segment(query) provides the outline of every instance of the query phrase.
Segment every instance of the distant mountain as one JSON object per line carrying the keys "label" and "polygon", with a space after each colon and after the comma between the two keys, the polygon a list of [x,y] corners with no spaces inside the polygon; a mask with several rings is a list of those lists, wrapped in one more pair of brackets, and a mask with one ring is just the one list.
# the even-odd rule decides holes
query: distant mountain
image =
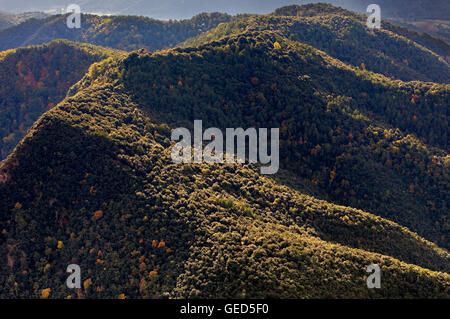
{"label": "distant mountain", "polygon": [[294,6],[280,8],[271,15],[244,17],[219,26],[195,38],[187,40],[182,46],[191,46],[209,42],[230,34],[258,30],[274,30],[284,37],[300,42],[309,44],[339,59],[356,67],[363,65],[366,69],[392,77],[408,81],[415,80],[442,82],[447,83],[450,79],[450,68],[446,60],[450,58],[450,45],[432,37],[407,30],[385,22],[382,29],[374,31],[368,30],[365,23],[365,17],[350,11],[328,5],[318,5]]}
{"label": "distant mountain", "polygon": [[[450,59],[450,44],[425,34],[421,34],[384,22],[382,31],[367,32],[364,16],[343,9],[321,4],[323,5],[291,6],[278,9],[273,15],[252,17],[247,15],[233,17],[221,13],[201,14],[189,20],[165,22],[142,17],[123,16],[101,17],[93,15],[82,15],[82,29],[69,29],[65,24],[66,16],[60,15],[52,16],[42,20],[31,19],[19,25],[0,32],[0,51],[18,47],[45,43],[60,38],[72,41],[83,42],[129,51],[144,48],[150,51],[165,49],[202,34],[196,41],[208,41],[231,32],[236,28],[240,30],[266,28],[267,23],[284,30],[286,36],[312,45],[352,65],[359,66],[363,63],[370,70],[405,80],[416,80],[444,82],[450,78],[448,66]],[[203,33],[218,26],[220,27],[212,33]],[[385,43],[378,47],[378,38]],[[361,37],[359,42],[354,41],[354,37]],[[196,44],[188,40],[187,45]],[[233,21],[231,25],[222,24]]]}
{"label": "distant mountain", "polygon": [[[31,10],[40,11],[52,9],[58,14],[71,3],[78,3],[84,13],[102,13],[136,15],[143,15],[159,19],[187,19],[201,12],[225,12],[230,14],[245,13],[269,13],[280,7],[294,4],[301,5],[309,3],[325,2],[348,9],[366,13],[367,6],[374,2],[369,0],[330,0],[326,1],[306,0],[231,0],[227,1],[209,0],[167,0],[163,1],[155,0],[77,0],[42,0],[38,2],[29,0],[0,0],[0,7],[4,10],[18,13]],[[381,6],[384,18],[401,18],[409,20],[428,19],[448,19],[450,15],[450,2],[441,0],[379,0],[375,2]]]}
{"label": "distant mountain", "polygon": [[47,14],[40,12],[30,12],[18,14],[9,14],[0,12],[0,30],[2,30],[19,24],[31,18],[42,19],[49,16]]}
{"label": "distant mountain", "polygon": [[82,29],[69,29],[66,24],[67,15],[55,15],[42,20],[31,19],[19,25],[0,32],[0,51],[30,45],[43,44],[56,39],[66,39],[72,41],[89,43],[129,51],[144,48],[152,51],[167,48],[210,29],[223,22],[227,22],[233,19],[229,15],[218,13],[205,14],[196,16],[189,20],[166,22],[143,17],[131,16],[108,16],[82,15]]}
{"label": "distant mountain", "polygon": [[0,30],[2,30],[15,25],[12,21],[12,16],[7,14],[1,13],[0,14]]}
{"label": "distant mountain", "polygon": [[401,19],[399,20],[392,20],[397,24],[405,26],[406,28],[420,32],[424,32],[429,34],[443,39],[448,43],[450,43],[450,20],[428,20],[430,19],[425,20],[407,21]]}
{"label": "distant mountain", "polygon": [[45,45],[6,51],[0,53],[0,102],[0,160],[4,159],[24,136],[32,125],[43,113],[52,108],[64,98],[68,89],[83,77],[92,63],[97,62],[108,57],[119,53],[117,51],[85,44],[77,44],[65,41],[54,41]]}
{"label": "distant mountain", "polygon": [[[95,63],[59,105],[44,114],[0,167],[0,251],[7,262],[0,263],[0,297],[101,298],[447,298],[450,287],[450,254],[432,242],[449,249],[448,182],[449,171],[447,110],[450,84],[399,81],[341,61],[336,56],[368,45],[356,21],[343,14],[313,19],[284,15],[247,18],[225,24],[197,39],[194,45],[152,53],[141,50]],[[170,141],[171,129],[178,127],[192,128],[193,120],[202,118],[204,127],[280,128],[280,174],[270,177],[260,175],[257,166],[234,164],[174,164],[170,156],[174,143]],[[374,43],[362,57],[368,65],[376,56],[372,50],[386,46],[383,52],[393,59],[409,48],[419,55],[426,52],[392,32],[376,31],[371,38]],[[335,57],[301,41],[306,27],[314,28],[319,36],[342,44]],[[65,269],[69,263],[80,264],[83,276],[83,288],[73,292],[65,286]],[[383,271],[383,289],[366,289],[366,267],[376,262]],[[313,32],[305,33],[313,41]],[[345,38],[349,31],[353,42]],[[384,68],[386,74],[396,69]]]}

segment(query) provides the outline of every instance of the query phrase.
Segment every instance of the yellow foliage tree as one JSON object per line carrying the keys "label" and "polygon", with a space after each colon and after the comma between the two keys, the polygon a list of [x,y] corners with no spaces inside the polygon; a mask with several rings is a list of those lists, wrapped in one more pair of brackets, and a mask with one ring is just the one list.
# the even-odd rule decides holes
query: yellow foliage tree
{"label": "yellow foliage tree", "polygon": [[92,286],[92,281],[89,277],[89,279],[85,280],[83,284],[84,290],[87,291],[87,290],[90,286],[91,284]]}
{"label": "yellow foliage tree", "polygon": [[50,264],[46,264],[44,268],[44,272],[46,272],[50,269],[51,265]]}
{"label": "yellow foliage tree", "polygon": [[51,288],[45,288],[47,289],[43,289],[41,293],[41,299],[48,299],[49,296],[51,292]]}

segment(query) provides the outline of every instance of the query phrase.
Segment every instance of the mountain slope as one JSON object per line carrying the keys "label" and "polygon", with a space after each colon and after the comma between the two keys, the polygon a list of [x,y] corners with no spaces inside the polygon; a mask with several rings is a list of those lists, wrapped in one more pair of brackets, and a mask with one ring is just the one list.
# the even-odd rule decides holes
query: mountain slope
{"label": "mountain slope", "polygon": [[83,44],[77,44],[65,41],[54,41],[48,44],[41,46],[30,47],[0,52],[0,80],[2,84],[0,88],[0,160],[5,158],[25,135],[27,131],[32,125],[44,112],[58,104],[65,96],[68,89],[83,77],[92,63],[97,62],[110,56],[120,54],[119,51]]}
{"label": "mountain slope", "polygon": [[[321,192],[359,206],[372,206],[377,214],[398,220],[430,238],[449,244],[445,236],[447,208],[443,202],[448,196],[444,183],[449,179],[445,151],[425,145],[406,130],[433,137],[436,146],[443,142],[436,136],[442,124],[425,128],[406,125],[402,129],[388,124],[395,110],[385,109],[395,102],[409,116],[419,109],[438,119],[448,95],[445,85],[393,81],[380,75],[354,69],[309,46],[281,38],[276,33],[265,31],[232,36],[197,48],[180,49],[148,54],[141,51],[93,65],[84,79],[71,89],[69,97],[42,117],[1,167],[0,199],[4,204],[0,209],[2,230],[0,250],[9,263],[1,263],[1,296],[39,297],[44,289],[50,288],[50,297],[139,297],[326,298],[349,298],[448,297],[450,285],[448,253],[396,223],[362,211],[315,199],[258,174],[256,167],[236,164],[217,164],[179,165],[171,161],[170,128],[192,126],[193,119],[203,119],[205,127],[281,127],[281,153],[282,167]],[[66,289],[64,269],[72,262],[82,267],[84,288],[75,292]],[[366,266],[378,263],[383,271],[383,289],[368,290],[365,283]],[[407,191],[410,176],[422,176],[421,160],[432,174]],[[424,185],[425,181],[435,185],[433,209],[425,212],[422,197],[433,198]],[[421,98],[411,103],[411,90]]]}
{"label": "mountain slope", "polygon": [[222,24],[198,37],[186,41],[182,46],[187,47],[207,43],[213,40],[217,40],[224,36],[251,31],[275,30],[281,36],[308,44],[333,56],[344,62],[358,67],[362,65],[369,70],[395,78],[407,81],[417,80],[439,82],[446,83],[450,81],[450,65],[443,59],[450,55],[450,46],[444,42],[425,35],[421,35],[387,23],[383,23],[383,29],[372,31],[367,29],[364,16],[339,8],[324,4],[318,5],[294,6],[280,8],[272,15],[245,17],[241,19],[237,19],[227,24]]}
{"label": "mountain slope", "polygon": [[[259,176],[251,169],[239,166],[180,166],[171,163],[166,129],[152,124],[118,87],[96,85],[79,93],[45,115],[16,151],[14,157],[5,163],[10,179],[2,187],[2,224],[7,225],[2,236],[2,251],[11,262],[2,264],[2,287],[2,296],[39,297],[42,289],[51,288],[51,297],[59,298],[75,294],[64,287],[64,263],[79,263],[86,275],[82,280],[91,282],[78,292],[78,297],[116,297],[123,293],[129,297],[340,297],[446,296],[450,278],[447,274],[433,272],[403,263],[393,258],[364,251],[376,251],[443,270],[447,269],[449,255],[397,225],[365,213],[315,200]],[[364,268],[374,262],[379,263],[386,274],[385,289],[373,291],[366,289],[364,281]],[[34,160],[36,151],[46,150]]]}
{"label": "mountain slope", "polygon": [[[386,19],[384,10],[382,10],[382,28],[404,37],[426,47],[427,48],[445,58],[447,57],[450,51],[450,44],[438,38],[429,35],[437,34],[433,32],[433,28],[426,29],[425,26],[419,27],[413,25],[421,22],[418,21],[410,22],[415,24],[409,24],[405,22],[409,20]],[[322,15],[337,14],[356,19],[365,24],[367,19],[367,14],[360,14],[327,4],[310,4],[301,6],[295,5],[280,8],[274,11],[274,15],[281,16],[297,16],[312,17]],[[438,36],[442,36],[444,33],[437,32]],[[404,27],[397,26],[398,24],[406,26]],[[418,33],[411,30],[419,31]]]}
{"label": "mountain slope", "polygon": [[71,41],[82,42],[129,51],[144,48],[152,51],[169,47],[217,26],[220,23],[230,21],[231,15],[217,13],[200,14],[188,20],[178,21],[161,21],[143,17],[131,16],[109,16],[81,15],[82,27],[78,29],[69,29],[66,24],[67,15],[54,15],[42,20],[31,19],[15,27],[0,32],[0,51],[19,47],[46,43],[56,39],[66,39]]}
{"label": "mountain slope", "polygon": [[[450,44],[428,35],[410,31],[383,21],[383,31],[369,32],[366,27],[366,16],[329,5],[317,5],[291,6],[278,9],[272,16],[257,16],[248,18],[248,15],[233,18],[225,14],[200,14],[189,20],[164,22],[147,18],[124,16],[102,17],[90,15],[82,15],[82,29],[70,29],[65,26],[66,15],[58,15],[42,20],[31,19],[15,27],[0,32],[0,50],[4,50],[34,44],[41,44],[60,38],[130,51],[142,48],[153,51],[170,47],[218,26],[217,30],[207,33],[194,41],[188,41],[188,45],[207,42],[214,38],[238,31],[276,29],[286,37],[309,44],[355,66],[360,66],[363,62],[368,69],[404,80],[416,80],[446,82],[450,77],[450,68],[447,62],[450,56]],[[220,23],[235,21],[225,26]]]}

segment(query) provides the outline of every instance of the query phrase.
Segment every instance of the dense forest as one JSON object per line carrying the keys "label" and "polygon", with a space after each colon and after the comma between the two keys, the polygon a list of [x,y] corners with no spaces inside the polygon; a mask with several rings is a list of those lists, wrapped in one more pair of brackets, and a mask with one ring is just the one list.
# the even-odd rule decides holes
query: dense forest
{"label": "dense forest", "polygon": [[128,51],[144,48],[151,51],[167,48],[212,28],[223,22],[231,21],[232,17],[226,14],[216,13],[203,13],[188,20],[176,21],[162,21],[144,17],[132,16],[100,16],[83,14],[81,17],[82,27],[78,29],[71,29],[67,27],[66,22],[68,15],[54,15],[44,19],[30,19],[19,25],[0,32],[0,51],[30,45],[39,45],[57,39],[64,39],[72,41],[88,43]]}
{"label": "dense forest", "polygon": [[[125,84],[141,106],[162,122],[187,127],[196,119],[203,119],[206,127],[281,127],[281,160],[285,166],[320,187],[334,200],[341,204],[364,209],[400,222],[432,240],[448,245],[447,231],[448,163],[448,117],[449,86],[429,83],[393,81],[383,76],[347,66],[308,46],[280,38],[275,33],[248,33],[235,38],[225,38],[197,49],[189,48],[154,57],[131,54],[124,63],[132,65],[125,70]],[[275,41],[284,49],[280,51],[274,48]],[[225,75],[228,81],[221,81]]]}
{"label": "dense forest", "polygon": [[[81,5],[83,13],[97,13],[117,15],[140,15],[160,19],[188,19],[200,12],[209,12],[218,11],[231,14],[254,13],[270,13],[277,7],[296,3],[297,5],[310,3],[325,2],[320,0],[248,0],[244,1],[236,0],[229,0],[225,2],[217,0],[189,0],[189,2],[181,2],[177,0],[167,0],[163,2],[144,2],[137,0],[84,0]],[[450,42],[450,2],[439,0],[380,0],[376,3],[380,5],[383,19],[387,19],[422,33],[423,32],[442,38],[448,43]],[[22,12],[31,10],[44,11],[50,10],[55,13],[66,7],[68,2],[57,0],[33,2],[32,6],[27,2],[31,0],[3,0],[1,9],[13,12]],[[16,25],[33,16],[42,18],[47,15],[42,13],[4,14],[0,12],[0,29]],[[365,0],[328,0],[327,3],[365,14],[370,2]]]}
{"label": "dense forest", "polygon": [[445,59],[450,58],[450,45],[440,40],[403,29],[386,22],[383,23],[383,28],[379,30],[367,30],[365,17],[349,11],[329,5],[319,5],[293,6],[277,9],[273,15],[244,17],[235,20],[230,23],[220,25],[216,28],[204,33],[198,37],[186,41],[182,46],[187,47],[209,42],[231,34],[250,31],[273,30],[282,36],[286,38],[308,44],[346,63],[402,80],[409,81],[418,80],[448,83],[450,78],[450,68]]}
{"label": "dense forest", "polygon": [[[400,225],[362,211],[333,204],[315,199],[258,174],[254,167],[245,165],[173,164],[170,158],[171,143],[169,126],[156,122],[146,108],[136,103],[119,74],[152,58],[144,55],[141,62],[133,54],[124,61],[105,61],[90,70],[98,75],[89,78],[90,85],[45,114],[2,167],[6,183],[0,184],[2,206],[2,253],[7,256],[8,263],[1,264],[1,272],[10,274],[2,278],[2,296],[56,298],[133,298],[222,297],[243,298],[288,297],[316,298],[443,297],[447,296],[450,283],[448,266],[449,254]],[[379,263],[386,274],[383,290],[368,290],[365,286],[365,267],[374,262]],[[83,288],[72,292],[64,284],[66,263],[78,263],[83,269]],[[170,59],[157,55],[155,59]]]}
{"label": "dense forest", "polygon": [[[448,64],[429,48],[408,37],[423,35],[406,31],[401,35],[387,29],[366,32],[359,16],[328,6],[287,7],[265,16],[242,16],[217,26],[175,48],[149,53],[150,48],[124,54],[113,50],[105,60],[92,64],[62,100],[39,118],[10,155],[0,165],[0,254],[6,262],[0,263],[0,298],[448,298],[450,294],[449,211],[450,158],[448,154],[450,88]],[[224,164],[175,164],[171,159],[171,130],[178,127],[191,128],[195,119],[202,119],[204,127],[280,128],[280,173],[274,176],[261,176],[258,165]],[[58,42],[45,46],[1,53],[0,62],[21,52],[19,60],[41,57],[35,52],[62,45],[62,53],[75,44]],[[377,263],[383,272],[382,289],[366,289],[366,266]],[[82,288],[73,290],[66,288],[66,266],[75,263],[82,268]],[[84,45],[95,53],[99,49]],[[36,72],[34,67],[23,74]]]}
{"label": "dense forest", "polygon": [[[424,46],[439,54],[449,62],[450,47],[450,43],[449,39],[450,35],[450,20],[431,20],[430,14],[428,20],[417,20],[412,18],[394,19],[386,19],[386,6],[382,5],[382,28],[399,35],[403,36]],[[288,6],[275,10],[274,15],[281,16],[301,16],[312,17],[320,15],[338,14],[356,19],[362,22],[367,20],[367,14],[360,14],[337,7],[326,4],[317,4],[315,5],[308,5],[300,6],[296,5]],[[407,26],[402,28],[399,25]],[[390,3],[398,3],[398,1]],[[436,37],[430,36],[435,35]]]}
{"label": "dense forest", "polygon": [[64,98],[69,88],[82,78],[94,62],[98,62],[110,56],[120,54],[119,51],[83,44],[73,43],[65,41],[54,41],[49,44],[6,51],[0,53],[0,105],[0,160],[5,158],[25,135],[27,131],[42,114],[56,105]]}

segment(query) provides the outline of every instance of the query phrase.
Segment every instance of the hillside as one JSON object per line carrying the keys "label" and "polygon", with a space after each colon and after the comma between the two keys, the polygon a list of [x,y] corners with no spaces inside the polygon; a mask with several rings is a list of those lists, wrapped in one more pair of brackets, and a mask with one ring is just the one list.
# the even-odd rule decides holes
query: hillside
{"label": "hillside", "polygon": [[366,28],[366,17],[337,7],[323,4],[319,5],[291,6],[278,9],[271,15],[244,17],[219,26],[195,38],[187,40],[182,46],[189,47],[220,39],[225,36],[242,32],[270,30],[276,31],[280,36],[311,45],[346,63],[359,67],[363,65],[366,69],[391,77],[407,81],[420,80],[446,83],[450,82],[450,65],[444,60],[450,57],[450,45],[429,35],[421,34],[384,22],[381,30],[371,31]]}
{"label": "hillside", "polygon": [[[448,61],[448,55],[450,52],[450,45],[449,41],[445,42],[445,29],[440,32],[432,27],[427,28],[426,25],[420,23],[420,21],[403,20],[395,19],[384,19],[385,15],[383,13],[382,28],[388,31],[390,31],[396,35],[402,36],[423,46],[436,53]],[[294,5],[281,8],[275,10],[274,15],[281,16],[299,16],[314,17],[320,15],[336,14],[341,15],[358,20],[359,22],[366,23],[367,15],[363,13],[363,15],[337,7],[326,4],[317,4],[315,5],[310,5],[298,6]],[[443,40],[429,35],[436,35],[444,39]],[[440,22],[445,24],[445,20]],[[403,25],[407,27],[400,27]]]}
{"label": "hillside", "polygon": [[[445,236],[448,211],[446,200],[448,193],[446,185],[448,176],[447,142],[448,124],[446,116],[448,101],[448,85],[427,84],[418,82],[407,83],[390,80],[382,76],[351,68],[307,46],[280,38],[270,33],[261,38],[257,32],[239,36],[239,45],[231,46],[235,40],[223,39],[210,45],[220,45],[217,50],[206,47],[185,49],[192,54],[192,59],[181,54],[159,61],[140,59],[125,81],[143,107],[147,105],[153,116],[164,122],[188,127],[197,118],[201,118],[210,127],[281,127],[281,141],[282,164],[319,187],[338,203],[363,209],[402,223],[430,239],[449,245]],[[272,48],[276,39],[286,48],[275,61],[272,55],[265,55],[263,51]],[[196,58],[199,51],[205,59]],[[181,87],[177,85],[178,80],[185,84]],[[323,65],[325,59],[332,67]]]}
{"label": "hillside", "polygon": [[54,15],[44,19],[30,19],[19,25],[0,32],[0,51],[24,46],[44,44],[56,39],[64,39],[77,42],[82,42],[129,51],[144,48],[151,51],[167,48],[217,26],[220,23],[230,21],[232,16],[218,13],[196,15],[190,20],[174,21],[161,21],[143,17],[133,16],[111,16],[81,15],[82,27],[78,29],[69,29],[66,24],[67,15]]}
{"label": "hillside", "polygon": [[[116,298],[120,296],[130,298],[224,298],[387,298],[448,297],[450,285],[449,254],[422,237],[448,247],[448,209],[446,205],[449,161],[445,146],[448,127],[445,114],[449,86],[430,83],[393,81],[383,76],[349,66],[310,46],[281,37],[277,32],[264,30],[232,35],[196,48],[177,49],[150,54],[140,51],[92,65],[86,77],[70,90],[69,97],[38,120],[10,157],[2,165],[0,224],[5,225],[0,238],[0,249],[9,262],[1,264],[1,297],[40,297],[44,289],[50,288],[50,298]],[[170,128],[191,127],[194,119],[203,119],[205,127],[281,127],[281,165],[291,182],[297,178],[319,195],[367,211],[341,206],[305,195],[299,183],[288,187],[281,178],[262,177],[255,166],[232,164],[174,164],[171,159]],[[83,270],[83,288],[76,293],[65,288],[65,266],[76,262]],[[366,266],[377,262],[383,271],[383,289],[368,290],[365,284]]]}
{"label": "hillside", "polygon": [[35,46],[0,52],[0,104],[0,160],[4,159],[24,136],[39,116],[63,100],[69,88],[82,78],[92,64],[113,55],[121,54],[119,51],[83,44],[78,44],[65,41],[54,41],[48,44],[40,46]]}
{"label": "hillside", "polygon": [[412,21],[398,20],[394,20],[394,24],[395,23],[402,25],[411,30],[414,30],[418,32],[424,32],[429,34],[440,38],[447,42],[447,44],[450,43],[450,20],[435,20],[425,19],[427,20]]}
{"label": "hillside", "polygon": [[[285,36],[293,36],[297,39],[317,47],[346,62],[359,65],[358,55],[366,57],[378,68],[373,70],[388,75],[396,75],[405,80],[414,79],[445,82],[449,73],[440,74],[439,69],[448,69],[439,61],[438,55],[448,63],[450,59],[450,44],[441,39],[423,33],[409,30],[384,21],[382,32],[367,32],[365,24],[366,16],[328,5],[289,6],[277,9],[274,14],[275,18],[266,16],[250,18],[246,15],[233,17],[221,13],[200,14],[188,20],[176,21],[161,21],[148,18],[132,16],[108,16],[82,15],[82,29],[70,29],[65,26],[66,15],[56,15],[40,20],[30,19],[23,23],[0,33],[0,51],[23,46],[41,44],[60,38],[72,41],[83,42],[129,51],[144,48],[150,51],[168,48],[220,25],[213,35],[222,35],[220,28],[224,28],[220,23],[235,21],[233,26],[228,25],[227,28],[256,29],[265,29],[270,25],[286,32]],[[382,47],[374,46],[380,42],[384,42]],[[422,29],[410,25],[416,30]],[[355,43],[355,37],[360,40]],[[288,20],[285,16],[292,16]]]}

